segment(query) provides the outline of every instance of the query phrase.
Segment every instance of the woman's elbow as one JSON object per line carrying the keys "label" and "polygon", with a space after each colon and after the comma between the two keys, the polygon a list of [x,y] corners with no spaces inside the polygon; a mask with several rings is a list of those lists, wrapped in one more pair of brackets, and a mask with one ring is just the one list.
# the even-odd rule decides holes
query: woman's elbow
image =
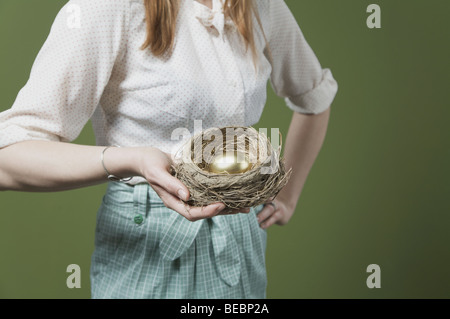
{"label": "woman's elbow", "polygon": [[0,148],[0,191],[14,190],[14,180],[11,174],[8,170],[7,167],[8,167],[8,163],[7,163],[9,159],[4,155],[4,153],[7,148],[8,147],[2,147],[4,148]]}
{"label": "woman's elbow", "polygon": [[[1,167],[0,168],[0,191],[5,191],[14,189],[13,188],[13,181],[10,175],[6,173],[2,167]],[[1,166],[1,164],[0,165]]]}

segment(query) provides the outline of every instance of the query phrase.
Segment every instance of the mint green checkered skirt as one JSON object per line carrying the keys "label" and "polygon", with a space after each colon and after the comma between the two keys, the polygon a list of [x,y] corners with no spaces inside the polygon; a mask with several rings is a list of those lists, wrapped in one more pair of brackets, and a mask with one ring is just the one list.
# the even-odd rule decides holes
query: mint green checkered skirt
{"label": "mint green checkered skirt", "polygon": [[265,264],[266,231],[260,228],[255,215],[262,210],[262,205],[252,208],[250,213],[222,216],[191,222],[165,206],[159,197],[148,184],[129,185],[110,182],[97,215],[95,246],[91,266],[91,286],[92,298],[260,298],[264,298],[267,284]]}

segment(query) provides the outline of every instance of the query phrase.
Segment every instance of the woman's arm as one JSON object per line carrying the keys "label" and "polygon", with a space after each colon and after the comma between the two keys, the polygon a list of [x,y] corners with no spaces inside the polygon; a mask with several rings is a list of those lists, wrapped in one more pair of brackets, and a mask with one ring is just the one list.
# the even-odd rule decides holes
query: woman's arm
{"label": "woman's arm", "polygon": [[313,115],[308,115],[294,112],[285,142],[284,155],[287,170],[292,167],[292,174],[288,183],[280,192],[275,199],[276,211],[272,205],[268,205],[257,215],[262,228],[266,228],[274,224],[285,225],[292,216],[294,212],[300,195],[308,175],[317,156],[322,146],[326,133],[329,119],[330,107],[327,110],[319,114]]}
{"label": "woman's arm", "polygon": [[[101,161],[101,155],[105,147],[95,146],[86,146],[67,143],[48,141],[23,141],[0,149],[0,190],[39,191],[58,191],[78,188],[101,183],[107,181],[106,173],[103,168]],[[202,208],[198,207],[190,207],[187,214],[187,209],[180,199],[186,200],[190,197],[188,190],[184,184],[169,173],[172,161],[169,155],[153,147],[116,148],[108,148],[104,154],[104,163],[110,173],[119,177],[136,176],[144,176],[161,198],[166,206],[176,211],[191,221],[215,216],[220,213],[225,207],[223,203],[215,203]],[[233,210],[233,213],[248,212],[248,208],[243,210]]]}
{"label": "woman's arm", "polygon": [[290,181],[281,191],[276,198],[275,203],[276,209],[271,205],[267,205],[258,215],[261,227],[266,228],[275,223],[282,225],[288,222],[293,213],[305,182],[311,168],[321,148],[327,129],[330,107],[335,97],[338,86],[329,69],[323,69],[317,57],[306,40],[293,14],[283,0],[267,1],[269,15],[265,18],[268,23],[268,47],[267,54],[272,66],[271,83],[275,93],[279,96],[284,98],[288,107],[294,111],[286,140],[284,155],[287,167],[293,170]]}
{"label": "woman's arm", "polygon": [[[0,190],[35,191],[58,191],[79,188],[97,184],[107,181],[107,177],[101,163],[101,153],[105,147],[80,145],[48,141],[23,141],[0,149]],[[137,175],[135,162],[137,157],[136,149],[109,148],[105,153],[104,163],[111,173],[122,177]]]}

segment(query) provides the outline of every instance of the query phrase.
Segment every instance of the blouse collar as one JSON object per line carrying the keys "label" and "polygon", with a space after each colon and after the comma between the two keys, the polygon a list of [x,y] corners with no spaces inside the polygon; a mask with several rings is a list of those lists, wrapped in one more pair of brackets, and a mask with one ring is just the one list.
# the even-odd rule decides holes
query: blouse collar
{"label": "blouse collar", "polygon": [[221,36],[224,38],[226,30],[235,30],[235,25],[232,19],[224,16],[223,4],[221,0],[212,0],[213,8],[211,9],[195,0],[190,0],[193,1],[195,16],[201,24],[202,24],[209,30],[213,32],[217,36]]}

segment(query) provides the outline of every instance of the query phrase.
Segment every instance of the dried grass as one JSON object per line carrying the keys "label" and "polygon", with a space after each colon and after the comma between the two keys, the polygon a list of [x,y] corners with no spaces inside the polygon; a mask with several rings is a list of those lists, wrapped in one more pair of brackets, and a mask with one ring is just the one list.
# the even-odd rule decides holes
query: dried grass
{"label": "dried grass", "polygon": [[[174,176],[181,180],[188,188],[190,192],[190,198],[186,203],[193,206],[204,206],[217,202],[223,202],[227,207],[236,209],[256,206],[272,200],[287,183],[291,174],[291,170],[286,171],[283,159],[280,157],[281,145],[276,151],[272,146],[267,136],[251,127],[246,127],[232,126],[234,127],[211,128],[195,135],[185,144],[175,156],[173,168]],[[250,169],[242,173],[231,174],[225,173],[214,173],[209,170],[209,166],[216,154],[221,154],[227,150],[238,151],[245,154],[252,165]],[[233,134],[226,134],[227,130],[233,130]]]}

